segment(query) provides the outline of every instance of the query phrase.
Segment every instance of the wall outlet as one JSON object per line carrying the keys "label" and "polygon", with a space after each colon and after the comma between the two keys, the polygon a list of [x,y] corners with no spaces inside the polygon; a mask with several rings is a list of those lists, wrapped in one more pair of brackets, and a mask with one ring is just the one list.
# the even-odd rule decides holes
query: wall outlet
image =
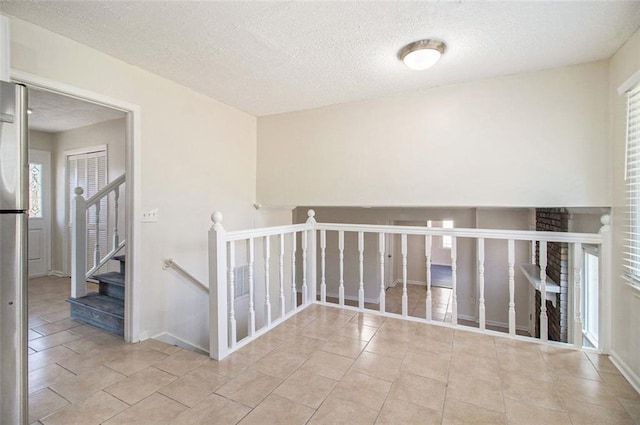
{"label": "wall outlet", "polygon": [[158,222],[159,220],[159,216],[158,209],[155,209],[143,212],[141,218],[141,222]]}

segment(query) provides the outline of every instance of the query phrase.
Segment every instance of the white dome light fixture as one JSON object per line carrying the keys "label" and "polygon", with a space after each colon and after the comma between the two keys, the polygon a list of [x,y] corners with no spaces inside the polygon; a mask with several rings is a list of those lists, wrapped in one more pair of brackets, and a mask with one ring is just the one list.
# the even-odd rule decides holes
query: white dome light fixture
{"label": "white dome light fixture", "polygon": [[403,47],[398,54],[399,59],[402,60],[407,67],[413,70],[424,70],[429,68],[435,64],[440,59],[441,55],[445,52],[446,46],[443,42],[427,39],[413,42]]}

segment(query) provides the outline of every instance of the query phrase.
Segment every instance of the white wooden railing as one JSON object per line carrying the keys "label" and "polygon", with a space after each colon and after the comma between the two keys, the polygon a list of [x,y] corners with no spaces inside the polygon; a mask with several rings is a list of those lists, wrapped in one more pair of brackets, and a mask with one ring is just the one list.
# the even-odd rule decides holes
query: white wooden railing
{"label": "white wooden railing", "polygon": [[[123,174],[101,189],[88,199],[83,198],[84,191],[82,187],[75,188],[71,214],[71,297],[78,298],[86,295],[86,280],[116,255],[126,245],[126,237],[121,238],[119,229],[121,216],[121,193],[127,180]],[[109,231],[109,225],[108,218],[111,214],[112,219],[111,230],[111,244],[107,243],[105,247],[100,242],[100,233]],[[95,242],[89,246],[88,237],[89,232],[95,233]],[[108,221],[103,223],[103,217]],[[106,208],[107,214],[103,214]]]}
{"label": "white wooden railing", "polygon": [[[581,278],[582,268],[582,244],[598,245],[600,252],[600,277],[609,275],[610,253],[609,215],[602,216],[602,229],[596,234],[482,229],[456,229],[386,225],[372,225],[316,223],[314,210],[309,210],[307,223],[231,232],[226,232],[222,224],[222,214],[217,212],[212,215],[213,225],[209,233],[210,307],[210,356],[216,359],[221,359],[313,303],[327,304],[327,233],[337,233],[338,274],[337,306],[365,312],[428,322],[433,322],[431,275],[432,249],[434,236],[451,236],[451,250],[452,316],[450,326],[458,326],[458,242],[462,240],[475,240],[476,265],[477,317],[479,331],[486,332],[486,320],[485,243],[490,240],[501,240],[506,242],[504,257],[507,267],[504,277],[509,295],[505,307],[508,317],[508,335],[516,338],[516,306],[515,302],[516,246],[517,241],[527,241],[533,252],[530,258],[536,261],[535,246],[539,244],[539,263],[540,273],[538,287],[541,294],[547,294],[547,245],[551,242],[568,243],[573,256],[569,282],[574,282],[569,289],[573,319],[569,321],[571,339],[570,343],[578,347],[582,346]],[[407,240],[408,236],[424,237],[424,262],[426,269],[426,285],[425,316],[421,318],[410,317],[408,309],[407,271],[409,254]],[[385,257],[388,253],[385,239],[399,235],[402,273],[401,314],[389,313],[386,308]],[[345,304],[345,236],[348,232],[357,235],[358,280],[352,284],[357,285],[357,306],[350,307]],[[245,311],[237,311],[238,302],[229,295],[235,293],[234,270],[238,264],[249,265],[249,300]],[[364,282],[365,236],[369,233],[377,236],[376,266],[378,275],[375,282]],[[548,322],[546,302],[541,302],[539,318],[540,341],[548,342]],[[377,310],[367,308],[365,302],[365,288],[379,284]],[[261,249],[260,270],[256,265],[256,241],[262,239]],[[248,318],[246,333],[236,325],[240,317]],[[278,259],[277,273],[273,273],[270,264],[273,257]],[[256,319],[256,305],[260,306],[264,317]],[[271,299],[271,293],[279,294],[275,306]],[[271,251],[273,239],[277,241],[275,255]],[[256,279],[256,271],[261,271],[260,279]],[[286,255],[290,255],[290,263],[285,262]],[[255,288],[262,288],[258,297]]]}

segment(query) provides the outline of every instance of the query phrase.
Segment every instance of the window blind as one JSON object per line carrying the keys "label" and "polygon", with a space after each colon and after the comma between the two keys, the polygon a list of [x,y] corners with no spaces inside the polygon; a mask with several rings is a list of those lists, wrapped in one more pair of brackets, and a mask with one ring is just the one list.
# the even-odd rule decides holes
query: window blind
{"label": "window blind", "polygon": [[627,214],[624,265],[627,277],[631,278],[636,284],[640,284],[640,84],[637,84],[627,92],[627,116],[625,168],[626,190]]}

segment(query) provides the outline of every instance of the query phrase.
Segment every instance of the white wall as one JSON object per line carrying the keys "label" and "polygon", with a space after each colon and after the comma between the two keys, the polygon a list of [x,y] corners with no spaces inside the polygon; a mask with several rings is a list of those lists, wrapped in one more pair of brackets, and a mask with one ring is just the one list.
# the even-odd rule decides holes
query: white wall
{"label": "white wall", "polygon": [[141,140],[140,150],[141,194],[139,201],[143,210],[159,208],[160,222],[141,224],[141,255],[135,265],[140,270],[140,281],[131,283],[138,285],[141,337],[152,336],[158,332],[167,331],[193,344],[206,348],[208,344],[208,299],[202,292],[176,273],[162,270],[162,259],[172,257],[202,280],[207,282],[207,232],[211,224],[210,217],[214,209],[225,212],[225,228],[232,229],[251,227],[253,214],[251,205],[255,200],[256,164],[256,118],[250,115],[69,39],[18,19],[11,18],[11,68],[140,106]]}
{"label": "white wall", "polygon": [[29,148],[32,149],[42,150],[50,152],[54,151],[53,150],[53,142],[54,138],[53,133],[44,132],[40,131],[33,130],[29,130]]}
{"label": "white wall", "polygon": [[623,362],[631,373],[635,374],[636,385],[640,385],[640,321],[640,293],[627,286],[620,277],[624,272],[622,267],[623,261],[622,255],[625,243],[625,186],[624,175],[626,112],[626,97],[618,95],[617,88],[632,75],[640,69],[640,32],[638,30],[610,60],[610,71],[611,79],[609,88],[611,111],[611,133],[613,181],[613,250],[612,273],[610,280],[612,295],[611,309],[613,317],[612,342],[612,351],[617,359]]}
{"label": "white wall", "polygon": [[297,205],[450,206],[606,206],[610,204],[610,164],[602,159],[608,157],[608,66],[606,61],[449,86],[388,98],[349,103],[310,110],[258,118],[258,201],[265,205]]}

